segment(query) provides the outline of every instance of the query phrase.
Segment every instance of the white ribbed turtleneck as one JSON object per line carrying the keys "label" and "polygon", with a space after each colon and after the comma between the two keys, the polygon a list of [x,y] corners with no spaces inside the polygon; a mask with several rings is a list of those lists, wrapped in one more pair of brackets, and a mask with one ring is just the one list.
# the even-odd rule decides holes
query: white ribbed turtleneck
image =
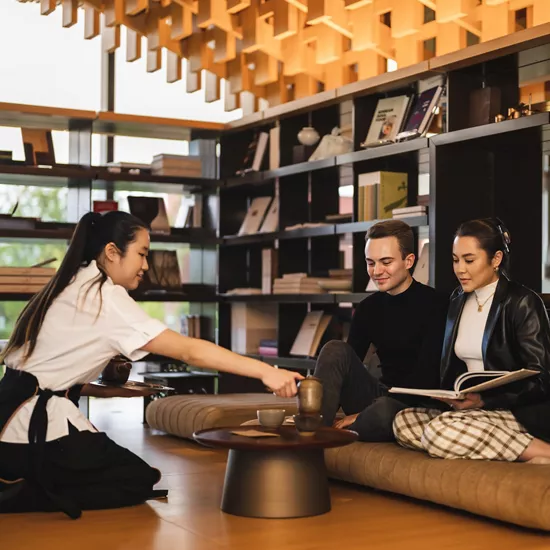
{"label": "white ribbed turtleneck", "polygon": [[[482,355],[482,341],[486,323],[498,282],[498,280],[490,284],[480,288],[470,293],[466,299],[460,322],[454,350],[458,358],[465,362],[469,371],[484,371],[484,367]],[[482,310],[478,311],[478,301],[482,306]]]}

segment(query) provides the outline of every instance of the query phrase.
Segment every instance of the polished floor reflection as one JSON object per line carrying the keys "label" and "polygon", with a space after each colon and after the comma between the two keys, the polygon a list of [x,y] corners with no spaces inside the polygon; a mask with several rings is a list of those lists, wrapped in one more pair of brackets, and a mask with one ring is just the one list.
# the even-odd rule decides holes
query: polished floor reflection
{"label": "polished floor reflection", "polygon": [[283,520],[262,520],[226,515],[220,509],[226,454],[147,430],[141,423],[141,399],[112,399],[92,402],[91,419],[97,427],[106,431],[120,444],[128,447],[162,470],[164,477],[160,485],[171,490],[168,500],[154,501],[142,506],[120,510],[85,512],[80,520],[73,521],[60,514],[37,514],[0,516],[0,549],[5,550],[61,550],[74,548],[80,550],[238,550],[337,550],[345,546],[349,549],[423,549],[427,547],[445,549],[550,549],[550,534],[540,534],[438,507],[345,484],[331,484],[333,510],[329,514],[310,518]]}

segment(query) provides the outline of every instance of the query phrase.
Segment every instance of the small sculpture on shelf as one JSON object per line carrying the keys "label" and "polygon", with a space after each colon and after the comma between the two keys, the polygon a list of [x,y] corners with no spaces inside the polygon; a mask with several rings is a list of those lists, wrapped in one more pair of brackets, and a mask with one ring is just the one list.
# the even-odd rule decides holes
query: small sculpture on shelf
{"label": "small sculpture on shelf", "polygon": [[539,111],[532,109],[532,97],[530,93],[528,105],[524,103],[520,103],[516,107],[512,107],[508,108],[508,112],[507,116],[500,114],[496,115],[495,122],[501,122],[505,120],[511,120],[520,118],[526,116],[531,116]]}

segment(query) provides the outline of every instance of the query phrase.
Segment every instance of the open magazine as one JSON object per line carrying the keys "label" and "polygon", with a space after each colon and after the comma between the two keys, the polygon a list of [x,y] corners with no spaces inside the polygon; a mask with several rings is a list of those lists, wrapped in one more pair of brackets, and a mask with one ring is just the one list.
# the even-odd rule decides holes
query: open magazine
{"label": "open magazine", "polygon": [[454,387],[454,391],[450,390],[425,389],[405,388],[393,387],[389,389],[389,393],[398,393],[431,397],[437,398],[458,399],[465,399],[466,393],[478,393],[495,388],[539,374],[539,371],[527,369],[521,369],[517,371],[486,371],[466,372],[461,375],[455,380]]}

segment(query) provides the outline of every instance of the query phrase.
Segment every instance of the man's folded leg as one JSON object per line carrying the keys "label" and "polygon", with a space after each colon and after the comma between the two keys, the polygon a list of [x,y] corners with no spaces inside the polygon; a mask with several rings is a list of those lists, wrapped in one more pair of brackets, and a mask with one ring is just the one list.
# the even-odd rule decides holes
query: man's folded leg
{"label": "man's folded leg", "polygon": [[375,399],[384,395],[387,390],[370,374],[365,366],[351,347],[343,341],[334,340],[329,342],[322,348],[317,361],[314,375],[323,381],[323,400],[322,409],[323,421],[326,426],[332,426],[338,410],[341,406],[346,415],[356,414],[365,409],[373,403]]}

